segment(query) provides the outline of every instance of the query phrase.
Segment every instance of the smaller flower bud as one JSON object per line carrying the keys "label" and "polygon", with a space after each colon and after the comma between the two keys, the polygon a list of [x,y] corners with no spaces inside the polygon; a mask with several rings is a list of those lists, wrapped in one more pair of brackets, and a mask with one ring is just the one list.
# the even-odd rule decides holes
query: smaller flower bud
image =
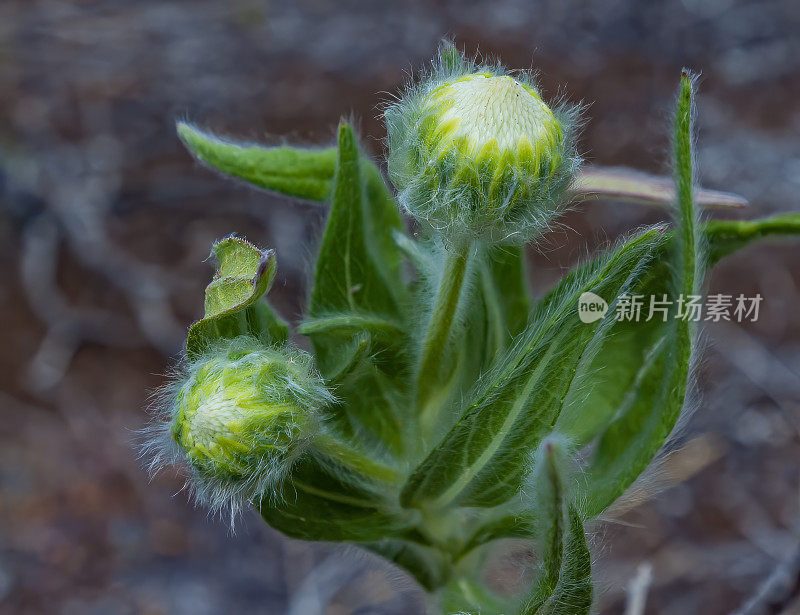
{"label": "smaller flower bud", "polygon": [[492,242],[525,241],[544,230],[555,214],[580,162],[574,151],[573,128],[576,111],[565,106],[552,110],[542,99],[535,85],[526,76],[512,77],[500,66],[477,66],[467,61],[451,48],[445,48],[431,74],[409,89],[401,99],[386,110],[389,151],[389,174],[399,191],[399,200],[407,211],[440,231],[449,239],[464,237],[487,239]]}
{"label": "smaller flower bud", "polygon": [[[172,441],[171,457],[183,457],[191,468],[193,488],[199,500],[215,509],[231,508],[234,512],[245,502],[261,499],[284,476],[318,430],[320,409],[334,399],[313,369],[311,357],[302,351],[268,347],[253,338],[244,336],[222,341],[190,364],[171,394],[169,414],[159,430]],[[152,443],[144,447],[157,450],[155,465],[166,457],[164,448]]]}

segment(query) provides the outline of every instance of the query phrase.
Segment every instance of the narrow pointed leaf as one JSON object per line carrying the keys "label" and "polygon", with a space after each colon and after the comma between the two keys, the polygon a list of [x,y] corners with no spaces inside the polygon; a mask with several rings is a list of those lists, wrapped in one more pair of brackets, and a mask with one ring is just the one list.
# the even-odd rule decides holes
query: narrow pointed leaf
{"label": "narrow pointed leaf", "polygon": [[406,291],[401,270],[401,253],[392,236],[403,228],[399,212],[375,168],[360,156],[354,132],[348,124],[339,127],[338,152],[330,212],[320,247],[310,301],[308,318],[301,329],[312,340],[321,373],[328,379],[336,378],[336,392],[340,402],[330,412],[346,434],[364,434],[392,452],[398,453],[402,445],[401,417],[392,411],[393,407],[403,407],[405,380],[402,376],[407,362],[404,356],[406,337],[403,307],[406,300]]}
{"label": "narrow pointed leaf", "polygon": [[185,122],[177,122],[177,133],[189,151],[200,161],[224,173],[245,181],[261,188],[304,199],[322,201],[329,196],[336,162],[336,148],[309,149],[285,146],[268,147],[252,144],[241,144],[215,136]]}
{"label": "narrow pointed leaf", "polygon": [[398,315],[405,291],[400,272],[401,257],[392,237],[393,231],[400,230],[402,225],[398,209],[371,173],[362,172],[355,134],[349,125],[341,124],[339,131],[339,153],[331,209],[319,252],[309,310],[310,315],[315,318],[335,313],[360,313],[384,315]]}
{"label": "narrow pointed leaf", "polygon": [[470,279],[476,275],[475,264],[479,257],[476,250],[465,244],[459,249],[449,249],[445,251],[446,257],[437,268],[435,282],[432,286],[433,303],[425,312],[424,326],[418,332],[416,343],[418,350],[416,361],[415,388],[415,404],[419,417],[420,429],[425,440],[432,439],[440,428],[441,410],[459,390],[465,363],[482,359],[482,355],[466,352],[466,344],[461,343],[466,333],[463,324],[483,324],[469,321],[469,316],[465,313],[471,302],[471,288]]}
{"label": "narrow pointed leaf", "polygon": [[[474,246],[464,273],[465,282],[460,293],[454,319],[455,323],[449,332],[438,365],[435,376],[430,378],[431,391],[425,403],[425,410],[433,415],[439,415],[439,422],[431,431],[435,434],[452,427],[452,414],[442,410],[459,402],[475,382],[511,344],[514,337],[525,328],[530,310],[530,302],[525,273],[524,248],[515,246],[502,246],[492,250],[482,246]],[[444,267],[443,252],[434,245],[421,245],[407,236],[397,234],[395,241],[417,270],[419,278],[414,289],[417,302],[424,302],[438,291]]]}
{"label": "narrow pointed leaf", "polygon": [[539,564],[540,572],[537,584],[537,593],[543,601],[554,593],[561,575],[564,547],[566,496],[563,480],[556,458],[557,454],[551,442],[544,442],[538,455],[533,488],[536,495],[535,501],[539,512],[537,520],[537,536],[539,544]]}
{"label": "narrow pointed leaf", "polygon": [[[587,515],[598,515],[623,493],[650,463],[670,435],[684,404],[694,339],[694,327],[686,318],[673,318],[668,326],[663,340],[651,353],[638,375],[635,389],[621,415],[615,419],[601,437],[597,449],[586,474],[588,493]],[[698,235],[700,231],[693,196],[693,78],[685,72],[682,76],[675,121],[674,153],[677,202],[675,209],[676,229],[670,257],[673,270],[672,297],[697,294],[700,283]]]}
{"label": "narrow pointed leaf", "polygon": [[580,516],[574,508],[567,506],[564,518],[564,530],[561,542],[563,546],[557,581],[553,589],[549,592],[550,576],[544,581],[549,587],[538,586],[532,598],[521,610],[521,615],[588,615],[591,610],[593,598],[593,587],[591,577],[591,556],[587,546],[583,527]]}
{"label": "narrow pointed leaf", "polygon": [[580,518],[570,503],[570,498],[563,473],[565,469],[564,443],[557,440],[549,440],[542,443],[536,457],[536,465],[532,488],[534,492],[537,511],[536,535],[538,542],[539,575],[534,591],[521,610],[523,614],[548,614],[579,615],[589,612],[592,603],[591,562]]}
{"label": "narrow pointed leaf", "polygon": [[[622,167],[610,167],[587,165],[582,168],[570,189],[577,199],[591,197],[656,206],[670,207],[675,200],[676,196],[674,183],[671,178]],[[744,197],[728,192],[704,189],[698,189],[696,195],[697,206],[710,209],[740,209],[746,207],[749,202]]]}

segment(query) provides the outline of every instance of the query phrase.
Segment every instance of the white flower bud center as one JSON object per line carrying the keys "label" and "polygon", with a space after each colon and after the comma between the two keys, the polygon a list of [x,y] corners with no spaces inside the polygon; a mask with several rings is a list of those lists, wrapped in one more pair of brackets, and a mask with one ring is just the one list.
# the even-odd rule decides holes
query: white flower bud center
{"label": "white flower bud center", "polygon": [[221,437],[235,437],[230,426],[239,424],[244,417],[243,410],[237,400],[228,396],[223,388],[203,398],[194,412],[187,416],[188,433],[195,444],[211,450]]}
{"label": "white flower bud center", "polygon": [[501,152],[505,150],[516,149],[523,137],[533,143],[544,141],[550,143],[559,135],[558,123],[552,112],[531,87],[525,86],[508,76],[492,76],[477,74],[440,86],[432,95],[432,103],[443,108],[438,120],[441,125],[451,122],[454,128],[451,138],[465,137],[476,154],[490,141],[495,140]]}

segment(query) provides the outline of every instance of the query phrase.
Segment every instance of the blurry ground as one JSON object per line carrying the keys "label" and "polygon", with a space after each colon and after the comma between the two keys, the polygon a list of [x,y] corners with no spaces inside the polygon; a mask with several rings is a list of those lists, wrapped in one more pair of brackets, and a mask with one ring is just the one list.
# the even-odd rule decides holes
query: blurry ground
{"label": "blurry ground", "polygon": [[[416,591],[375,559],[284,539],[254,517],[232,538],[226,526],[187,504],[176,477],[165,475],[149,485],[134,455],[133,434],[145,421],[146,394],[160,383],[189,323],[199,316],[211,266],[204,262],[211,240],[235,231],[279,252],[279,274],[271,297],[290,318],[300,312],[305,269],[323,213],[308,204],[293,204],[231,184],[192,164],[174,136],[172,121],[185,116],[235,136],[327,142],[340,115],[358,116],[368,145],[379,153],[382,133],[377,105],[433,51],[441,35],[454,34],[468,49],[499,53],[508,65],[541,67],[544,90],[592,103],[583,147],[592,161],[663,171],[670,97],[683,64],[702,71],[700,162],[705,185],[740,192],[752,201],[751,215],[800,209],[800,36],[800,6],[795,0],[650,2],[565,0],[464,3],[447,0],[404,3],[350,2],[74,1],[4,0],[0,5],[0,549],[0,614],[288,613],[290,601],[330,593],[327,613],[417,613],[421,608]],[[676,615],[725,613],[739,604],[789,551],[797,539],[800,447],[800,246],[753,248],[718,267],[710,281],[714,292],[765,296],[759,323],[706,327],[709,346],[701,373],[701,403],[685,434],[686,448],[669,458],[663,477],[681,483],[623,515],[622,522],[595,528],[603,613],[622,613],[625,588],[642,561],[652,565],[653,577],[647,612]],[[659,215],[633,206],[594,203],[566,220],[569,227],[532,256],[535,286],[542,290],[590,247]],[[311,604],[294,602],[295,615],[317,612]]]}

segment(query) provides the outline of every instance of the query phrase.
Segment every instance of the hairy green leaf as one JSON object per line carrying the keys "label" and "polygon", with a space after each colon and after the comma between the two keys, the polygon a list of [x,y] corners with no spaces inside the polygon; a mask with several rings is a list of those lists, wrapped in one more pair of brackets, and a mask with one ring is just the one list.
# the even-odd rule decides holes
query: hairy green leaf
{"label": "hairy green leaf", "polygon": [[459,399],[490,366],[499,357],[509,348],[513,341],[526,327],[530,311],[530,299],[526,282],[524,255],[524,248],[517,246],[500,246],[487,249],[475,259],[470,292],[466,298],[463,317],[464,327],[456,332],[456,346],[464,349],[460,369],[460,388],[458,392]]}
{"label": "hairy green leaf", "polygon": [[253,144],[241,144],[226,140],[199,129],[186,122],[177,122],[177,132],[184,144],[197,159],[222,172],[262,188],[295,197],[323,202],[330,194],[337,155],[336,148],[308,149],[284,146],[269,147]]}
{"label": "hairy green leaf", "polygon": [[[593,597],[593,587],[591,577],[591,557],[587,546],[583,527],[580,516],[572,506],[563,506],[563,521],[554,526],[564,528],[560,542],[562,547],[557,574],[555,569],[548,573],[542,575],[533,596],[522,608],[521,615],[587,615],[591,609]],[[553,578],[558,579],[553,586]]]}
{"label": "hairy green leaf", "polygon": [[527,510],[502,515],[496,518],[482,519],[479,528],[465,541],[464,545],[457,554],[457,559],[464,557],[480,546],[496,540],[508,538],[530,538],[534,535],[537,517],[533,511]]}
{"label": "hairy green leaf", "polygon": [[[603,433],[586,474],[588,490],[587,515],[598,515],[623,493],[650,463],[670,435],[684,405],[695,329],[687,318],[674,318],[668,323],[663,340],[651,352],[638,374],[634,389],[619,415]],[[685,72],[682,76],[675,121],[674,153],[677,201],[676,210],[676,229],[670,257],[673,271],[671,296],[698,294],[701,276],[697,257],[700,227],[697,221],[698,214],[693,201],[693,85],[691,76]]]}
{"label": "hairy green leaf", "polygon": [[[612,325],[600,348],[591,359],[580,366],[576,375],[575,384],[569,392],[555,427],[555,431],[568,437],[576,449],[587,444],[608,426],[629,394],[648,352],[664,336],[667,325],[658,316],[646,323],[644,317],[638,322],[619,320]],[[652,296],[659,297],[669,292],[669,268],[662,259],[668,251],[669,244],[664,244],[653,259],[647,272],[631,291],[632,295]],[[646,314],[646,307],[641,314]]]}
{"label": "hairy green leaf", "polygon": [[448,573],[448,564],[442,554],[435,549],[408,540],[396,539],[385,539],[380,541],[370,542],[360,546],[387,559],[407,571],[428,591],[433,591],[446,581]]}
{"label": "hairy green leaf", "polygon": [[309,307],[309,315],[301,329],[313,342],[319,368],[324,377],[335,381],[338,404],[330,410],[336,421],[348,434],[367,437],[375,445],[387,448],[390,452],[401,453],[403,442],[402,416],[393,410],[403,405],[406,335],[403,310],[407,292],[401,273],[401,253],[392,236],[403,228],[397,207],[372,164],[365,165],[359,153],[355,134],[350,126],[344,123],[339,127],[338,156],[328,220],[321,242]]}
{"label": "hairy green leaf", "polygon": [[206,289],[205,298],[205,317],[189,328],[187,343],[187,353],[191,357],[201,352],[214,340],[248,334],[261,338],[266,343],[285,343],[288,336],[288,327],[261,298],[269,289],[274,278],[276,267],[274,250],[263,251],[240,238],[230,237],[215,244],[212,252],[217,262],[217,269],[213,279]]}
{"label": "hairy green leaf", "polygon": [[534,492],[537,515],[535,534],[538,540],[539,572],[537,583],[531,595],[522,608],[522,614],[552,614],[577,615],[588,613],[592,602],[591,563],[580,518],[570,503],[571,498],[566,487],[564,474],[566,461],[563,457],[567,450],[559,440],[548,440],[542,443],[536,457],[536,465],[532,488]]}
{"label": "hairy green leaf", "polygon": [[544,441],[536,461],[535,478],[533,487],[538,511],[537,536],[539,543],[539,564],[540,572],[537,591],[543,600],[554,593],[561,574],[564,546],[566,498],[565,487],[557,459],[557,453],[550,441]]}
{"label": "hairy green leaf", "polygon": [[489,332],[486,354],[493,357],[506,350],[514,338],[525,329],[531,307],[531,303],[526,281],[527,277],[525,263],[524,246],[501,246],[492,249],[488,263],[484,262],[480,282],[480,292],[485,306],[487,325]]}
{"label": "hairy green leaf", "polygon": [[562,287],[559,295],[553,295],[538,309],[526,331],[519,336],[511,350],[478,382],[462,417],[411,476],[402,493],[401,500],[405,506],[421,505],[424,501],[440,507],[454,503],[464,505],[495,505],[511,497],[517,490],[525,470],[527,456],[550,431],[561,410],[581,357],[592,352],[592,339],[601,338],[611,322],[611,311],[600,321],[589,324],[580,322],[577,312],[578,299],[584,292],[591,291],[612,301],[632,287],[652,259],[654,252],[664,239],[659,228],[641,234],[609,253]]}
{"label": "hairy green leaf", "polygon": [[[524,248],[516,246],[501,246],[494,248],[473,244],[469,256],[464,259],[463,284],[455,289],[457,296],[452,299],[457,301],[450,326],[440,341],[433,342],[439,349],[435,366],[419,367],[420,377],[427,373],[425,380],[430,389],[418,399],[423,417],[423,432],[427,440],[452,426],[452,413],[446,409],[460,403],[464,395],[499,355],[509,347],[514,337],[525,328],[530,308],[530,300],[525,277]],[[440,292],[442,278],[447,275],[444,250],[436,244],[421,245],[405,235],[395,234],[395,241],[420,274],[414,288],[414,303],[426,303],[428,297]],[[421,337],[426,331],[417,331]]]}
{"label": "hairy green leaf", "polygon": [[419,415],[420,432],[427,442],[439,428],[442,407],[446,406],[453,395],[458,393],[465,364],[476,360],[480,361],[483,356],[470,353],[464,341],[465,331],[462,324],[482,324],[468,321],[464,313],[470,302],[470,278],[474,276],[474,266],[479,258],[476,250],[466,244],[459,249],[448,249],[444,252],[446,256],[437,269],[435,278],[434,302],[428,312],[424,328],[419,331],[416,376],[416,405]]}
{"label": "hairy green leaf", "polygon": [[[600,434],[620,411],[627,397],[633,394],[634,384],[648,356],[667,332],[668,324],[659,316],[646,323],[643,319],[638,322],[620,321],[615,323],[602,347],[585,371],[592,383],[584,387],[574,387],[556,426],[556,431],[569,436],[576,447],[584,445]],[[747,221],[708,221],[702,227],[708,252],[707,262],[710,267],[725,256],[745,247],[756,240],[768,237],[800,234],[800,215],[787,214],[759,220]],[[654,260],[651,269],[633,290],[633,294],[660,298],[666,294],[670,300],[675,300],[670,270],[669,257],[674,240],[674,233],[670,232],[670,241],[665,243]],[[676,315],[673,310],[669,315],[670,320]]]}
{"label": "hairy green leaf", "polygon": [[762,219],[747,221],[739,221],[727,220],[706,222],[704,229],[704,233],[707,240],[708,248],[707,262],[710,267],[726,256],[744,247],[757,240],[773,236],[790,235],[800,235],[800,213],[791,213]]}
{"label": "hairy green leaf", "polygon": [[408,515],[389,501],[379,485],[373,485],[364,479],[341,467],[331,465],[317,458],[306,456],[298,461],[291,471],[291,477],[282,483],[278,492],[271,497],[255,503],[261,515],[271,526],[292,537],[306,540],[367,542],[380,540],[386,537],[403,537],[409,530],[411,524]]}

